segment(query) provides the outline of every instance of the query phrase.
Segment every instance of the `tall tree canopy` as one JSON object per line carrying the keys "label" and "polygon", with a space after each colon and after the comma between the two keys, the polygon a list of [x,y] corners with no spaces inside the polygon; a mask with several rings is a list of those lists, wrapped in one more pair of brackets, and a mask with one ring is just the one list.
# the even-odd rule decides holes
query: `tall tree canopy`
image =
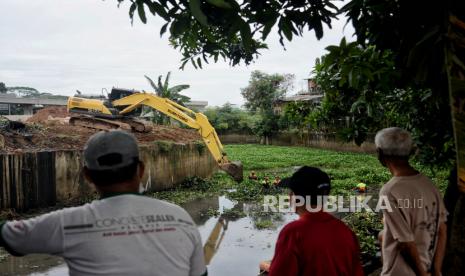
{"label": "tall tree canopy", "polygon": [[331,20],[335,18],[338,10],[334,4],[335,0],[270,0],[266,1],[244,0],[237,1],[232,0],[117,0],[119,4],[130,1],[129,15],[132,21],[136,13],[143,23],[147,23],[147,11],[165,21],[160,31],[161,36],[169,30],[171,44],[183,53],[182,68],[190,60],[194,67],[202,67],[202,61],[207,62],[211,59],[215,61],[222,57],[233,65],[238,64],[242,61],[248,64],[258,55],[260,50],[266,48],[265,40],[274,27],[276,28],[283,46],[285,40],[291,41],[294,36],[301,36],[307,30],[313,30],[318,39],[322,38],[324,25],[331,27]]}
{"label": "tall tree canopy", "polygon": [[289,74],[282,75],[280,74],[268,74],[258,71],[253,71],[247,87],[241,89],[241,93],[245,100],[245,107],[252,112],[256,112],[261,115],[261,121],[258,125],[258,134],[261,136],[269,136],[273,131],[277,131],[279,128],[278,122],[279,116],[274,112],[273,107],[275,102],[286,94],[286,93],[292,86],[294,76]]}

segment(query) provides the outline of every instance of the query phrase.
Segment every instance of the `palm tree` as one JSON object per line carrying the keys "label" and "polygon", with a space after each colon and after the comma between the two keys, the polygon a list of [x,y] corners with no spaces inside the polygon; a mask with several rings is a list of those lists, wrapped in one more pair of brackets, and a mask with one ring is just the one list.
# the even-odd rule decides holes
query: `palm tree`
{"label": "palm tree", "polygon": [[[191,86],[186,84],[176,85],[172,87],[169,87],[169,81],[171,73],[172,72],[168,72],[163,83],[162,82],[162,75],[158,76],[158,82],[157,84],[149,77],[145,75],[144,76],[154,90],[157,96],[169,99],[179,104],[184,106],[186,102],[190,101],[190,98],[184,95],[180,94],[181,91],[189,88]],[[147,117],[152,117],[152,121],[161,124],[170,124],[170,119],[163,115],[158,113],[158,112],[143,110],[143,114],[145,114],[145,116],[150,115]]]}
{"label": "palm tree", "polygon": [[169,88],[169,81],[171,73],[172,72],[168,72],[163,83],[162,82],[162,74],[158,78],[158,85],[149,77],[145,75],[145,77],[148,81],[159,97],[167,98],[176,102],[179,104],[184,105],[184,103],[190,101],[190,98],[184,95],[180,94],[180,91],[187,89],[191,86],[186,84],[177,85]]}

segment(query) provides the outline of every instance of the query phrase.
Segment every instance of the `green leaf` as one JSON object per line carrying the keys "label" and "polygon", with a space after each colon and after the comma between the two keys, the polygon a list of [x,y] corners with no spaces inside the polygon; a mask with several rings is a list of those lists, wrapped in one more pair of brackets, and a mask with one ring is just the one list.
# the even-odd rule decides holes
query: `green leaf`
{"label": "green leaf", "polygon": [[165,79],[164,86],[163,84],[163,89],[166,91],[168,91],[169,84],[169,80],[170,78],[171,72],[169,71],[166,76]]}
{"label": "green leaf", "polygon": [[285,37],[290,41],[292,40],[292,33],[291,28],[288,24],[290,23],[282,17],[278,25],[280,29],[281,32],[284,33]]}
{"label": "green leaf", "polygon": [[169,24],[170,23],[165,23],[167,24],[164,24],[160,30],[160,37],[165,33]]}
{"label": "green leaf", "polygon": [[196,70],[197,68],[197,66],[194,59],[193,58],[189,59],[191,60],[191,64],[193,65]]}
{"label": "green leaf", "polygon": [[129,15],[131,19],[132,22],[134,14],[134,13],[137,7],[136,3],[132,3],[132,5],[130,7],[129,11]]}
{"label": "green leaf", "polygon": [[160,16],[165,20],[168,21],[170,21],[170,17],[163,6],[156,2],[152,2],[152,6],[153,8],[157,13]]}
{"label": "green leaf", "polygon": [[138,9],[138,13],[141,21],[145,24],[147,23],[147,20],[144,8],[144,3],[141,1],[136,2],[138,3],[137,7]]}
{"label": "green leaf", "polygon": [[227,9],[233,8],[232,7],[230,4],[223,0],[207,0],[205,1],[217,7]]}
{"label": "green leaf", "polygon": [[373,113],[372,106],[368,104],[367,107],[367,114],[369,117],[373,117]]}
{"label": "green leaf", "polygon": [[171,25],[170,29],[171,35],[175,37],[182,34],[186,31],[188,31],[189,26],[188,24],[189,22],[183,18],[179,18],[178,20],[174,21]]}
{"label": "green leaf", "polygon": [[272,29],[272,28],[275,24],[277,20],[277,18],[275,18],[265,23],[264,28],[262,32],[262,40],[265,40],[269,34]]}
{"label": "green leaf", "polygon": [[244,48],[247,52],[249,52],[251,48],[252,40],[252,36],[250,27],[244,20],[240,27],[240,32]]}
{"label": "green leaf", "polygon": [[[170,91],[170,92],[174,93],[178,93],[183,90],[190,88],[190,85],[182,84],[184,85],[178,85],[174,86],[169,89]],[[188,60],[184,61],[187,62],[187,61]]]}
{"label": "green leaf", "polygon": [[201,9],[201,1],[199,0],[189,0],[189,4],[190,10],[195,19],[202,25],[206,26],[208,25],[207,20],[207,18]]}
{"label": "green leaf", "polygon": [[152,4],[151,0],[143,0],[143,1],[149,8],[150,12],[154,15],[156,15],[156,12]]}
{"label": "green leaf", "polygon": [[320,21],[318,21],[318,23],[317,21],[313,27],[314,30],[317,38],[318,40],[322,38],[323,36],[323,27]]}
{"label": "green leaf", "polygon": [[183,70],[186,64],[189,60],[190,59],[185,59],[182,63],[180,67],[178,68],[182,70]]}
{"label": "green leaf", "polygon": [[147,80],[151,86],[155,91],[157,90],[157,86],[156,85],[151,78],[145,75],[144,76]]}
{"label": "green leaf", "polygon": [[353,71],[352,68],[348,74],[348,78],[349,86],[353,87],[353,80],[352,82],[353,78]]}

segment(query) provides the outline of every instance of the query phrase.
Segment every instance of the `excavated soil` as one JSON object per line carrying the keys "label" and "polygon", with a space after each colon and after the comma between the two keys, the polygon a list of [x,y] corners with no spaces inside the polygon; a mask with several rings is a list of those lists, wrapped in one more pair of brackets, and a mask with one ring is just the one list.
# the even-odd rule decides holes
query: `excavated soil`
{"label": "excavated soil", "polygon": [[[38,151],[53,150],[82,149],[84,145],[90,136],[98,131],[97,130],[69,125],[66,109],[56,108],[48,108],[38,112],[28,120],[24,129],[0,129],[0,153],[8,153]],[[189,129],[185,129],[173,126],[169,126],[153,125],[153,130],[148,133],[133,133],[141,144],[149,144],[155,141],[169,141],[177,143],[188,143],[202,140],[197,131]]]}
{"label": "excavated soil", "polygon": [[27,122],[32,123],[48,123],[49,121],[53,121],[56,118],[64,118],[69,117],[69,113],[67,112],[67,108],[64,106],[61,106],[57,107],[48,107],[40,110],[27,120]]}

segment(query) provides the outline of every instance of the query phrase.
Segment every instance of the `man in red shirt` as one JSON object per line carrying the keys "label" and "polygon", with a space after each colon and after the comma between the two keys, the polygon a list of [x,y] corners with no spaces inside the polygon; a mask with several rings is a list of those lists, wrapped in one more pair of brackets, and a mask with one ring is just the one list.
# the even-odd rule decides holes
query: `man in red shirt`
{"label": "man in red shirt", "polygon": [[[358,242],[353,232],[342,222],[329,213],[323,211],[322,207],[320,211],[315,211],[319,203],[317,198],[328,195],[330,191],[330,179],[326,173],[317,168],[304,166],[287,179],[283,180],[283,185],[289,187],[291,191],[290,196],[291,204],[294,204],[299,219],[290,223],[284,227],[280,233],[276,244],[275,253],[269,269],[269,275],[273,276],[294,275],[323,275],[327,276],[336,275],[363,275],[363,269],[360,262]],[[307,202],[302,206],[296,206],[296,195],[304,197]],[[307,210],[306,205],[312,205],[311,209]]]}

